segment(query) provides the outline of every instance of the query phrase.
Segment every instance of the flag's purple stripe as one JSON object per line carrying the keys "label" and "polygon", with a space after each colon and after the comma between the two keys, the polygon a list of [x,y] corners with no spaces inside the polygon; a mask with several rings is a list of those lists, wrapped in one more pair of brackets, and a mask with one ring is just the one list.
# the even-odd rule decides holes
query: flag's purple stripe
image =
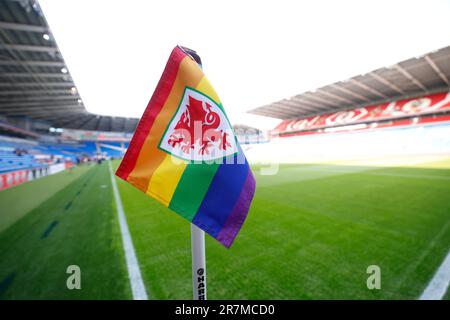
{"label": "flag's purple stripe", "polygon": [[237,234],[240,230],[246,218],[255,190],[255,180],[251,170],[249,170],[247,176],[245,183],[239,198],[233,210],[229,216],[225,224],[216,239],[228,248],[230,247],[234,240]]}
{"label": "flag's purple stripe", "polygon": [[239,164],[237,156],[235,154],[233,164],[228,163],[224,163],[220,165],[199,208],[192,222],[215,238],[219,233],[225,224],[235,205],[238,200],[250,169],[248,163]]}

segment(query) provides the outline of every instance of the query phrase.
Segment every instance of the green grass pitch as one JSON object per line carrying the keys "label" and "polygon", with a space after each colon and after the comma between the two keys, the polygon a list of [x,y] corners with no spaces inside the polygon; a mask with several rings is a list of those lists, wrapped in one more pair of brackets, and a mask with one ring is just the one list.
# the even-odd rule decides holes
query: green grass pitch
{"label": "green grass pitch", "polygon": [[[208,299],[415,299],[421,294],[450,249],[450,161],[431,164],[427,168],[350,166],[327,164],[282,165],[276,176],[259,175],[259,167],[253,167],[257,182],[257,190],[247,221],[232,247],[228,251],[208,235],[206,240],[208,291]],[[107,163],[58,174],[0,192],[0,299],[131,299],[131,294]],[[188,299],[192,298],[189,224],[183,219],[123,181],[116,179],[147,291],[151,299]],[[66,285],[66,267],[74,264],[81,267],[81,290],[67,290]],[[381,269],[381,290],[369,290],[366,285],[368,265],[378,265]]]}

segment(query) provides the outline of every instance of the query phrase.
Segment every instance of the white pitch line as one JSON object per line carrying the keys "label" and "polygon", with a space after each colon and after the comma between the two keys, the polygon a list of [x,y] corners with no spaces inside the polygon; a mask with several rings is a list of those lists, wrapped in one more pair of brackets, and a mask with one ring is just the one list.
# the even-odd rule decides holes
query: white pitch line
{"label": "white pitch line", "polygon": [[115,178],[110,161],[108,161],[109,169],[118,216],[122,238],[123,246],[125,253],[125,255],[132,294],[134,300],[148,300],[147,292],[144,285],[136,255],[125,216],[122,203]]}
{"label": "white pitch line", "polygon": [[445,294],[449,286],[450,280],[450,251],[449,251],[444,261],[441,265],[428,285],[422,294],[419,298],[419,300],[441,300]]}

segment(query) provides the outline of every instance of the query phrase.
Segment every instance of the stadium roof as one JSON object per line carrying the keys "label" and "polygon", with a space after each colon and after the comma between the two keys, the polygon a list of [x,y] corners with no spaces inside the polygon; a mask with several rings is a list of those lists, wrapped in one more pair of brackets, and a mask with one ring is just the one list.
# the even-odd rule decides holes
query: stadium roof
{"label": "stadium roof", "polygon": [[73,80],[37,2],[31,0],[13,1],[0,1],[0,114],[9,117],[26,116],[36,120],[46,121],[50,126],[57,127],[89,130],[133,132],[135,129],[139,119],[108,116],[102,116],[90,113],[86,110]]}
{"label": "stadium roof", "polygon": [[[288,119],[299,118],[326,113],[378,104],[389,101],[446,91],[450,91],[450,46],[421,56],[400,62],[392,66],[375,70],[363,75],[359,75],[347,80],[331,84],[312,91],[307,92],[248,111],[255,114],[282,119]],[[326,72],[326,70],[319,70],[316,72]]]}

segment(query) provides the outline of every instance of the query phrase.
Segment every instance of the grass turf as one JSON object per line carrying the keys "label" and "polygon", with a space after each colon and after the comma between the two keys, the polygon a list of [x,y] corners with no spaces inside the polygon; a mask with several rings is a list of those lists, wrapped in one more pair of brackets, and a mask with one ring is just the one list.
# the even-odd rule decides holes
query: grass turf
{"label": "grass turf", "polygon": [[[283,165],[276,176],[261,176],[256,166],[257,192],[248,218],[232,249],[227,250],[208,236],[206,240],[207,254],[208,298],[213,299],[417,299],[450,249],[450,171],[445,163],[434,168],[386,168],[334,165]],[[0,234],[0,298],[131,298],[120,236],[106,164],[89,170]],[[128,223],[147,290],[151,299],[190,299],[192,295],[189,224],[183,219],[123,181],[117,179]],[[65,289],[65,268],[70,264],[79,264],[82,271],[82,291]],[[367,290],[367,267],[373,264],[381,266],[381,290]],[[45,239],[39,239],[54,220],[59,222]],[[72,203],[67,213],[65,208],[72,199]],[[51,179],[43,177],[43,185]]]}
{"label": "grass turf", "polygon": [[[0,299],[126,299],[131,298],[118,222],[113,204],[110,180],[107,164],[101,166],[90,168],[84,167],[76,169],[73,174],[79,176],[75,181],[67,177],[69,183],[9,228],[0,233]],[[69,276],[66,272],[68,265],[78,265],[81,270],[81,290],[67,290],[66,281]],[[54,181],[51,176],[38,180],[42,186],[50,186]],[[10,194],[23,192],[22,188],[7,190]],[[20,201],[29,201],[27,197]],[[7,208],[4,214],[8,214]]]}
{"label": "grass turf", "polygon": [[49,176],[44,179],[40,179],[36,180],[4,190],[0,192],[0,202],[3,208],[8,208],[8,210],[3,210],[0,214],[0,232],[6,229],[15,222],[32,210],[51,197],[57,192],[65,187],[71,182],[79,178],[87,169],[87,167],[83,167],[76,170],[69,170],[53,175]]}
{"label": "grass turf", "polygon": [[[413,299],[419,296],[450,248],[450,170],[415,168],[384,168],[325,165],[285,165],[276,176],[257,176],[257,191],[248,219],[232,248],[228,250],[207,236],[207,270],[209,299]],[[151,297],[159,299],[187,299],[191,298],[189,225],[184,220],[124,182],[119,180],[119,187],[146,285]],[[373,264],[381,266],[382,290],[367,290],[367,267]]]}

